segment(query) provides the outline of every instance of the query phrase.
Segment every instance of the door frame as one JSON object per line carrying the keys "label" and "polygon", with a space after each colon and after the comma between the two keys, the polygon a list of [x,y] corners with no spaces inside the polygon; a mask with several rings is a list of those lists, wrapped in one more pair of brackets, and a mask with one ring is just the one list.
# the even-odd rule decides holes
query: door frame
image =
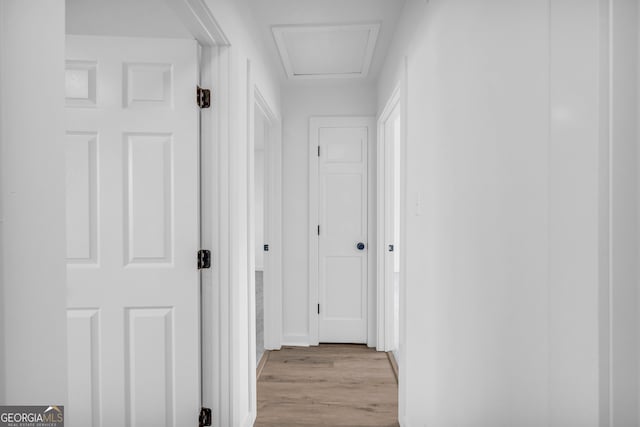
{"label": "door frame", "polygon": [[259,109],[266,120],[270,132],[264,142],[264,239],[270,246],[269,252],[265,253],[263,278],[264,336],[264,345],[266,350],[279,350],[281,345],[282,315],[282,296],[281,201],[281,169],[279,161],[281,157],[281,121],[263,95],[253,76],[251,59],[247,59],[247,154],[246,158],[247,178],[247,266],[249,343],[248,386],[250,397],[249,402],[251,415],[254,420],[258,411],[256,406],[257,398],[256,356],[255,265],[255,187],[254,178],[255,150],[255,108]]}
{"label": "door frame", "polygon": [[230,78],[229,74],[230,54],[230,42],[204,0],[164,0],[182,21],[199,45],[200,86],[212,90],[212,108],[200,110],[200,163],[199,167],[200,205],[200,247],[211,250],[211,269],[200,270],[201,341],[200,345],[201,405],[212,409],[214,425],[226,425],[232,416],[231,411],[230,391],[233,380],[230,367],[236,355],[228,350],[233,339],[228,331],[233,320],[229,302],[231,297],[228,287],[219,286],[223,283],[228,283],[230,275],[229,252],[224,249],[229,247],[229,225],[233,219],[229,212],[229,190],[230,182],[229,169],[230,121],[229,106]]}
{"label": "door frame", "polygon": [[[198,163],[198,175],[194,184],[199,186],[198,209],[198,231],[199,247],[212,250],[212,266],[222,266],[220,255],[222,246],[218,224],[222,227],[223,221],[220,207],[221,194],[220,189],[228,186],[228,179],[219,173],[220,165],[224,162],[218,154],[222,147],[228,144],[228,72],[228,40],[209,9],[204,0],[163,0],[182,22],[198,45],[198,81],[194,81],[194,103],[195,101],[195,85],[198,84],[206,88],[219,88],[217,99],[220,108],[214,108],[200,111],[198,121],[198,144],[199,148]],[[230,406],[219,397],[228,395],[229,381],[224,382],[225,369],[219,367],[228,365],[232,357],[225,357],[219,325],[225,325],[230,322],[214,318],[211,313],[216,313],[229,305],[221,303],[220,296],[216,293],[225,271],[221,269],[201,270],[198,278],[200,315],[200,339],[197,347],[192,350],[198,353],[199,364],[199,400],[198,405],[213,408],[216,425],[223,425],[222,409]]]}
{"label": "door frame", "polygon": [[263,278],[264,294],[264,345],[266,350],[280,350],[282,341],[282,198],[282,172],[281,161],[282,157],[281,120],[276,114],[263,95],[259,85],[254,82],[251,70],[251,63],[248,59],[248,83],[247,87],[248,99],[248,161],[247,166],[249,174],[248,205],[249,209],[248,220],[248,247],[250,263],[249,270],[253,293],[249,296],[255,295],[255,277],[252,273],[255,269],[254,259],[255,237],[254,226],[255,208],[254,163],[255,141],[254,116],[256,107],[260,110],[266,120],[269,132],[264,143],[264,243],[269,244],[269,252],[265,253]]}
{"label": "door frame", "polygon": [[310,118],[309,125],[309,215],[308,219],[309,265],[309,299],[308,303],[309,319],[309,345],[315,346],[319,345],[319,320],[317,310],[317,306],[319,299],[319,241],[317,233],[317,226],[319,222],[319,168],[317,151],[318,141],[318,128],[329,126],[357,126],[366,127],[368,136],[367,149],[367,206],[368,231],[367,244],[367,260],[368,264],[367,273],[367,346],[376,347],[376,292],[375,288],[376,278],[376,209],[375,198],[376,194],[375,185],[376,168],[375,157],[376,124],[375,117],[367,116],[317,116]]}
{"label": "door frame", "polygon": [[[378,118],[378,151],[378,165],[384,165],[384,123],[392,113],[396,105],[400,107],[400,126],[401,130],[400,141],[400,238],[401,246],[406,240],[407,204],[407,170],[408,88],[408,57],[404,56],[400,64],[397,82]],[[400,313],[399,318],[399,358],[397,362],[399,367],[398,384],[398,419],[402,426],[405,422],[407,398],[405,362],[406,358],[406,325],[407,321],[405,308],[406,304],[406,257],[401,249],[399,284],[400,289],[399,296]],[[387,326],[384,312],[393,313],[393,298],[387,298],[388,292],[385,286],[384,271],[379,276],[377,290],[379,318],[377,324],[378,338],[382,341],[378,343],[377,350],[384,351],[386,346],[385,333]],[[384,204],[378,203],[378,233],[385,223]],[[384,185],[380,183],[377,193],[380,201],[384,196]],[[384,182],[384,168],[378,175],[378,183]],[[380,245],[384,250],[384,244]],[[393,327],[392,323],[387,327]],[[378,251],[378,256],[382,253]]]}
{"label": "door frame", "polygon": [[394,308],[394,298],[393,279],[390,284],[387,279],[388,275],[387,255],[386,246],[390,243],[385,241],[389,220],[386,213],[389,206],[389,196],[386,190],[393,181],[393,177],[386,173],[386,161],[387,145],[385,129],[386,122],[390,119],[396,108],[400,108],[401,133],[400,141],[395,142],[401,144],[400,174],[401,222],[403,215],[403,205],[402,201],[404,185],[404,144],[403,107],[401,102],[402,94],[402,84],[397,84],[385,105],[377,121],[377,234],[381,242],[377,249],[377,351],[392,351],[395,333]]}

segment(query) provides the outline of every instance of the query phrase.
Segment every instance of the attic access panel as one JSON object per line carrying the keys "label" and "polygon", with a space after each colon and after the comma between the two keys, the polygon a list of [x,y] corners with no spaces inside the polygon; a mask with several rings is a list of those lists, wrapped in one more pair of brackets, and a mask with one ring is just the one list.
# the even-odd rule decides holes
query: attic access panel
{"label": "attic access panel", "polygon": [[283,26],[274,26],[272,29],[278,50],[287,76],[291,79],[336,78],[351,78],[366,77],[369,71],[380,27],[380,23],[366,24],[322,25],[302,26],[297,25]]}

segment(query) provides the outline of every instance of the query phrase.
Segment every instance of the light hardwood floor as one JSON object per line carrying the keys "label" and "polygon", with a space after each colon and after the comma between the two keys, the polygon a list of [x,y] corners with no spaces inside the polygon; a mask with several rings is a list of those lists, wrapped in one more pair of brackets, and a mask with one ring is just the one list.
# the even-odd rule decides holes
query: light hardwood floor
{"label": "light hardwood floor", "polygon": [[397,382],[386,354],[360,345],[325,344],[318,347],[285,347],[279,351],[271,351],[258,380],[258,412],[255,427],[329,426],[334,427],[397,427]]}

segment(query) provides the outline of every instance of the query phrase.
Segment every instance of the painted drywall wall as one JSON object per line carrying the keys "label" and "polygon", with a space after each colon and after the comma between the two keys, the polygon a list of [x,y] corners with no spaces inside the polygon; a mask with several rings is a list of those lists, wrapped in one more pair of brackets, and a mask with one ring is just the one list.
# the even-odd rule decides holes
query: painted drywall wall
{"label": "painted drywall wall", "polygon": [[[428,4],[426,31],[420,38],[424,43],[408,56],[407,161],[407,210],[405,246],[406,264],[406,351],[401,350],[401,366],[407,366],[406,421],[409,426],[436,420],[436,425],[464,425],[485,426],[504,425],[543,426],[546,403],[545,359],[545,317],[547,293],[543,286],[547,273],[546,259],[540,256],[547,244],[544,222],[546,215],[546,146],[540,143],[548,132],[547,104],[546,7],[542,3],[458,1],[454,3],[433,1]],[[429,387],[427,406],[414,388],[420,383],[410,369],[426,362],[435,381]]]}
{"label": "painted drywall wall", "polygon": [[[5,286],[4,275],[0,273],[0,404],[6,404],[5,395],[6,374],[5,349],[5,341],[4,332],[5,328],[4,315],[4,286]],[[5,16],[4,7],[4,3],[0,1],[0,100],[3,99],[3,78],[4,72],[2,64],[4,63],[4,41],[6,38],[4,30],[5,25],[4,22]],[[0,272],[4,271],[3,265],[4,261],[3,247],[4,235],[4,198],[1,191],[4,187],[2,173],[0,173]],[[3,138],[2,134],[3,124],[3,109],[5,108],[2,102],[0,101],[0,165],[3,164]]]}
{"label": "painted drywall wall", "polygon": [[[638,254],[636,258],[637,290],[638,291],[637,300],[638,307],[640,308],[640,148],[637,151],[637,177],[636,181],[637,187],[637,214],[636,218],[637,230]],[[638,24],[637,43],[638,48],[637,53],[639,61],[638,66],[636,84],[637,82],[637,115],[636,128],[638,145],[640,145],[640,8],[638,8],[638,12],[636,16]],[[640,368],[639,366],[637,379],[638,389],[638,395],[636,399],[636,404],[638,420],[640,420]],[[637,333],[636,337],[637,341],[637,351],[640,356],[640,313],[638,313],[638,319],[636,324],[637,328]]]}
{"label": "painted drywall wall", "polygon": [[268,131],[266,119],[258,107],[254,107],[254,199],[255,203],[254,210],[255,257],[255,266],[256,270],[264,271],[264,259],[265,257],[263,245],[266,243],[265,238],[265,170],[265,144]]}
{"label": "painted drywall wall", "polygon": [[[408,0],[378,86],[380,110],[401,78],[406,76],[407,107],[405,285],[402,291],[404,347],[401,352],[400,414],[403,425],[439,425],[598,426],[610,398],[602,376],[602,364],[608,365],[609,319],[603,292],[608,290],[608,252],[602,249],[608,238],[608,158],[602,155],[608,146],[608,111],[602,101],[609,98],[607,9],[597,1],[508,2],[430,1]],[[619,356],[624,364],[618,371],[635,373],[630,354],[620,339],[636,333],[622,322],[631,316],[633,302],[623,303],[623,295],[633,295],[629,258],[635,247],[623,230],[633,230],[624,196],[633,192],[633,166],[622,157],[634,154],[629,118],[621,109],[634,104],[622,91],[635,92],[627,66],[634,63],[633,44],[616,42],[615,34],[626,36],[632,24],[613,21],[615,72],[621,72],[613,89],[614,120],[613,195],[613,247],[622,251],[613,267],[614,294],[612,318],[614,359]],[[632,381],[618,382],[614,373],[614,409],[621,419],[636,408],[621,409]],[[613,9],[618,17],[636,11],[630,2],[618,2]]]}
{"label": "painted drywall wall", "polygon": [[348,82],[284,86],[282,93],[283,111],[283,220],[283,233],[283,344],[309,345],[308,232],[308,173],[309,119],[313,116],[345,115],[358,116],[375,116],[377,103],[375,87]]}
{"label": "painted drywall wall", "polygon": [[[246,61],[251,60],[252,80],[259,89],[275,115],[281,118],[280,82],[283,77],[278,58],[267,55],[265,46],[267,41],[261,37],[257,30],[251,5],[248,0],[205,0],[215,19],[219,23],[230,42],[233,70],[239,72],[239,74],[230,73],[236,85],[246,93]],[[234,107],[243,110],[243,118],[247,115],[245,98],[235,100]],[[246,125],[242,129],[246,134]]]}
{"label": "painted drywall wall", "polygon": [[[606,199],[606,185],[600,182],[599,167],[607,167],[607,159],[600,160],[600,145],[608,142],[601,139],[606,117],[601,117],[599,98],[607,99],[606,86],[601,86],[599,49],[601,41],[598,37],[600,22],[598,1],[552,1],[550,5],[549,36],[550,40],[549,89],[550,96],[549,175],[548,226],[549,242],[548,253],[549,265],[549,419],[552,426],[572,425],[591,426],[599,425],[602,411],[600,396],[600,370],[601,358],[607,357],[601,346],[600,333],[606,333],[607,327],[598,316],[601,307],[600,286],[609,286],[599,275],[608,267],[601,257],[599,243],[609,239],[607,230],[601,230],[601,216],[609,210],[600,206],[599,193]],[[608,399],[605,392],[602,401]]]}
{"label": "painted drywall wall", "polygon": [[[2,304],[4,351],[4,375],[0,387],[4,389],[3,403],[12,404],[64,404],[66,400],[66,277],[65,254],[65,162],[62,148],[64,143],[63,87],[64,75],[64,21],[65,9],[63,0],[4,0],[2,4],[0,40],[2,44],[1,60],[2,124],[0,140],[2,156],[0,168],[2,188],[2,210],[0,215],[2,231]],[[38,108],[34,108],[34,100],[38,101]]]}
{"label": "painted drywall wall", "polygon": [[226,82],[220,88],[229,104],[221,107],[228,121],[228,135],[226,123],[221,137],[223,141],[214,163],[218,165],[221,182],[228,182],[228,187],[221,188],[219,202],[222,210],[219,228],[221,252],[213,254],[214,265],[218,265],[219,287],[210,291],[216,305],[220,301],[225,301],[215,321],[221,332],[213,350],[228,349],[220,353],[220,359],[210,361],[215,366],[209,371],[212,388],[203,390],[203,402],[214,408],[214,425],[251,426],[256,417],[255,354],[255,296],[252,255],[250,246],[249,221],[248,200],[253,196],[249,191],[249,178],[253,172],[249,163],[249,131],[252,120],[253,102],[252,98],[253,87],[257,87],[275,115],[280,118],[280,78],[277,72],[276,59],[265,56],[264,41],[259,36],[249,3],[245,0],[204,0],[229,41],[230,46],[222,48],[219,54],[229,60],[224,70],[213,71],[228,76],[228,92]]}
{"label": "painted drywall wall", "polygon": [[612,427],[619,427],[639,424],[638,411],[638,365],[639,361],[638,344],[638,193],[638,132],[637,128],[638,98],[638,9],[636,1],[612,1],[611,16],[611,61],[611,163],[611,253],[611,312],[610,316],[611,326],[611,401]]}
{"label": "painted drywall wall", "polygon": [[255,204],[255,215],[254,219],[255,227],[255,270],[264,271],[264,250],[263,245],[266,243],[264,239],[264,185],[265,181],[264,168],[264,149],[255,151],[254,160],[254,172],[255,192],[254,196]]}

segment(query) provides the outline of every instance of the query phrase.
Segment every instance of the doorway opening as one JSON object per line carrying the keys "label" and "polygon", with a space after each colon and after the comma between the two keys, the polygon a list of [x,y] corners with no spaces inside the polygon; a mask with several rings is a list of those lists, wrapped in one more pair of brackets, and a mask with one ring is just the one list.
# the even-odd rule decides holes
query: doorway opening
{"label": "doorway opening", "polygon": [[310,123],[309,144],[309,237],[310,331],[312,345],[323,343],[353,343],[372,344],[374,337],[369,335],[372,319],[369,310],[372,301],[374,277],[370,268],[375,261],[375,237],[372,227],[374,210],[370,190],[374,185],[370,157],[374,150],[375,126],[373,117],[312,117]]}
{"label": "doorway opening", "polygon": [[249,180],[251,187],[250,192],[252,200],[250,214],[253,218],[250,230],[253,250],[250,256],[253,266],[255,323],[256,365],[260,363],[266,350],[280,348],[280,337],[278,333],[280,313],[278,277],[280,273],[280,207],[278,202],[280,195],[279,185],[280,177],[277,160],[279,151],[278,131],[279,127],[279,120],[260,92],[259,88],[254,86],[249,92],[253,94],[251,102],[251,118],[249,149],[251,153],[249,169],[251,173]]}
{"label": "doorway opening", "polygon": [[401,323],[400,319],[402,286],[401,275],[403,214],[402,205],[404,184],[402,180],[403,174],[403,133],[401,101],[401,85],[398,85],[385,106],[378,120],[378,235],[381,236],[378,248],[378,296],[379,300],[378,311],[378,349],[393,353],[394,367],[397,371],[397,363],[400,359]]}
{"label": "doorway opening", "polygon": [[248,183],[248,256],[250,268],[249,275],[249,294],[252,296],[249,309],[252,329],[250,348],[255,348],[255,359],[250,365],[250,389],[255,393],[256,368],[265,360],[269,350],[280,349],[281,305],[280,296],[281,254],[281,207],[279,201],[281,197],[280,142],[280,120],[262,94],[259,87],[252,81],[251,62],[247,63],[248,84],[248,155],[247,159]]}
{"label": "doorway opening", "polygon": [[221,63],[226,39],[214,21],[204,19],[208,10],[199,1],[66,1],[67,35],[65,93],[66,110],[67,294],[68,400],[66,421],[70,426],[144,424],[189,424],[198,417],[203,406],[209,407],[216,391],[214,367],[215,327],[211,306],[219,303],[211,296],[216,274],[198,268],[199,250],[205,247],[214,254],[213,265],[219,260],[213,236],[219,216],[212,205],[219,202],[211,187],[216,185],[217,156],[212,156],[218,142],[218,133],[212,131],[217,117],[197,104],[195,93],[199,84],[211,88],[218,76],[211,65]]}
{"label": "doorway opening", "polygon": [[[287,56],[293,71],[287,83],[274,79],[263,58],[251,59],[255,52],[240,46],[231,62],[224,37],[205,47],[199,37],[203,34],[216,34],[215,30],[187,32],[182,37],[202,44],[197,53],[201,68],[201,85],[220,83],[213,91],[214,113],[200,116],[200,170],[194,187],[201,186],[194,223],[198,223],[197,211],[201,214],[200,234],[193,249],[211,248],[214,270],[201,272],[199,315],[202,322],[193,329],[201,334],[199,373],[201,405],[224,410],[214,412],[217,424],[249,420],[256,412],[255,368],[265,350],[278,350],[284,345],[314,346],[322,342],[360,343],[379,348],[378,334],[377,249],[383,236],[376,231],[376,118],[377,114],[376,81],[381,65],[373,59],[380,24],[351,24],[303,28],[280,28],[281,45],[292,49]],[[173,82],[174,68],[165,66],[170,62],[136,58],[122,60],[141,68],[126,76],[133,90],[141,89],[128,100],[160,111],[173,104],[162,97]],[[299,41],[336,53],[322,42],[326,34],[349,43],[330,43],[333,47],[345,45],[354,51],[340,54],[341,69],[326,70],[314,61],[324,58],[323,52],[294,44]],[[79,78],[99,76],[103,70],[100,62],[91,69],[92,59],[75,58]],[[170,3],[187,5],[192,21],[203,21],[207,11],[198,0],[166,0]],[[315,157],[319,183],[314,190],[308,186],[308,148],[313,154],[319,146],[319,156]],[[318,221],[308,221],[310,190],[318,195]],[[308,254],[310,238],[316,238],[316,278],[308,276],[314,262]],[[380,5],[378,14],[392,22],[397,6]],[[154,185],[172,176],[162,170],[144,182]],[[309,149],[311,117],[315,118],[318,141]],[[317,74],[308,82],[298,82],[307,69]],[[142,10],[153,9],[147,0],[132,2]],[[87,94],[100,97],[100,89],[88,87]],[[151,313],[160,318],[168,313],[161,310]],[[344,238],[345,242],[329,241],[330,237]],[[156,129],[154,136],[172,132]],[[349,235],[347,231],[358,228],[358,235]],[[150,319],[136,312],[143,323]],[[123,5],[130,2],[119,0],[113,4]],[[165,387],[178,394],[178,388]],[[315,52],[311,59],[304,52]],[[401,242],[393,239],[398,250]],[[149,232],[152,238],[162,234]],[[171,304],[157,304],[164,309]]]}
{"label": "doorway opening", "polygon": [[268,138],[269,129],[267,125],[268,120],[257,104],[254,108],[254,211],[255,271],[255,286],[256,336],[256,361],[259,363],[264,353],[264,284],[265,264],[264,260],[270,247],[265,238],[265,204],[268,200],[264,198],[265,192],[265,143]]}

